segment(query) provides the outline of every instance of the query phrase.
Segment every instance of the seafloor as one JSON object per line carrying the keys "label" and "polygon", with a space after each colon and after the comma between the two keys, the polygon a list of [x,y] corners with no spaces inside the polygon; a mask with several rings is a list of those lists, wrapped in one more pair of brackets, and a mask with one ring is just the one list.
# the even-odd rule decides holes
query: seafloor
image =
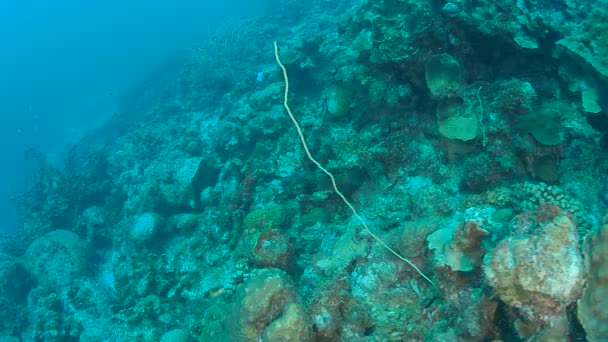
{"label": "seafloor", "polygon": [[[318,0],[273,0],[264,17],[229,21],[205,38],[182,70],[160,85],[152,79],[127,97],[121,110],[110,122],[75,145],[62,167],[51,166],[39,152],[29,151],[37,163],[37,181],[29,191],[14,198],[22,223],[18,236],[3,239],[0,258],[0,341],[265,341],[608,341],[608,225],[604,216],[608,205],[608,116],[608,1],[464,0],[460,1],[368,0],[357,2]],[[301,128],[300,136],[284,103],[285,78],[276,58],[284,65],[289,84],[287,105]]]}

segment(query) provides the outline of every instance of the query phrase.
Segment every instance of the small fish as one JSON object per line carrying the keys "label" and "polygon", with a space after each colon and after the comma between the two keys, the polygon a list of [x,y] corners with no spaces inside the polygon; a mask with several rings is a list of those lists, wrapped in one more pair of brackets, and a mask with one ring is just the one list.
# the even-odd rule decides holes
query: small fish
{"label": "small fish", "polygon": [[208,291],[208,293],[207,293],[210,298],[216,298],[224,293],[224,291],[225,291],[223,287],[216,287]]}

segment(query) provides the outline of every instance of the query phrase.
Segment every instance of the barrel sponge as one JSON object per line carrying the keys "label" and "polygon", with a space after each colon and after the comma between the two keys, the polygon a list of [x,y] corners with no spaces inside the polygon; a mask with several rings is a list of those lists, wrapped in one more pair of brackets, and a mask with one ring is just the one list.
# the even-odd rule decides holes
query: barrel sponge
{"label": "barrel sponge", "polygon": [[24,264],[28,270],[41,285],[56,289],[67,284],[83,273],[86,263],[86,255],[84,244],[77,234],[66,230],[54,230],[34,240],[28,247],[24,257]]}
{"label": "barrel sponge", "polygon": [[233,341],[312,341],[312,333],[310,320],[297,297],[295,289],[286,273],[277,269],[262,269],[249,279],[238,289],[232,311],[233,317],[231,321],[232,327],[230,331]]}

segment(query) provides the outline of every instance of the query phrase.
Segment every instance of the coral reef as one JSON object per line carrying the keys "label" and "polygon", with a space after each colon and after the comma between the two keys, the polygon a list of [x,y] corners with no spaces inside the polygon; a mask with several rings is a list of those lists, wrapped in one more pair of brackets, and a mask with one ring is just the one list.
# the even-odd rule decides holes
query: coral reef
{"label": "coral reef", "polygon": [[[230,21],[210,33],[159,98],[138,109],[137,123],[111,122],[71,151],[64,169],[52,165],[32,150],[38,177],[29,191],[14,198],[23,227],[15,237],[0,240],[0,329],[1,341],[505,341],[606,340],[607,223],[601,223],[608,205],[608,138],[605,59],[607,1],[422,1],[414,0],[306,1],[276,0],[260,18]],[[273,57],[273,40],[281,66]]]}

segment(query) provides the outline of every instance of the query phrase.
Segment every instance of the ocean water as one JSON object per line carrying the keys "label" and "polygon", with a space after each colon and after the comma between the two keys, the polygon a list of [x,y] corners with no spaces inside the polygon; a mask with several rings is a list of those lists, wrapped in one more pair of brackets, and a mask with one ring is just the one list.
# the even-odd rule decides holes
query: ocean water
{"label": "ocean water", "polygon": [[0,143],[3,161],[0,180],[0,342],[46,341],[608,341],[608,158],[608,1],[560,0],[549,1],[267,0],[263,2],[147,1],[35,1],[0,4]]}

